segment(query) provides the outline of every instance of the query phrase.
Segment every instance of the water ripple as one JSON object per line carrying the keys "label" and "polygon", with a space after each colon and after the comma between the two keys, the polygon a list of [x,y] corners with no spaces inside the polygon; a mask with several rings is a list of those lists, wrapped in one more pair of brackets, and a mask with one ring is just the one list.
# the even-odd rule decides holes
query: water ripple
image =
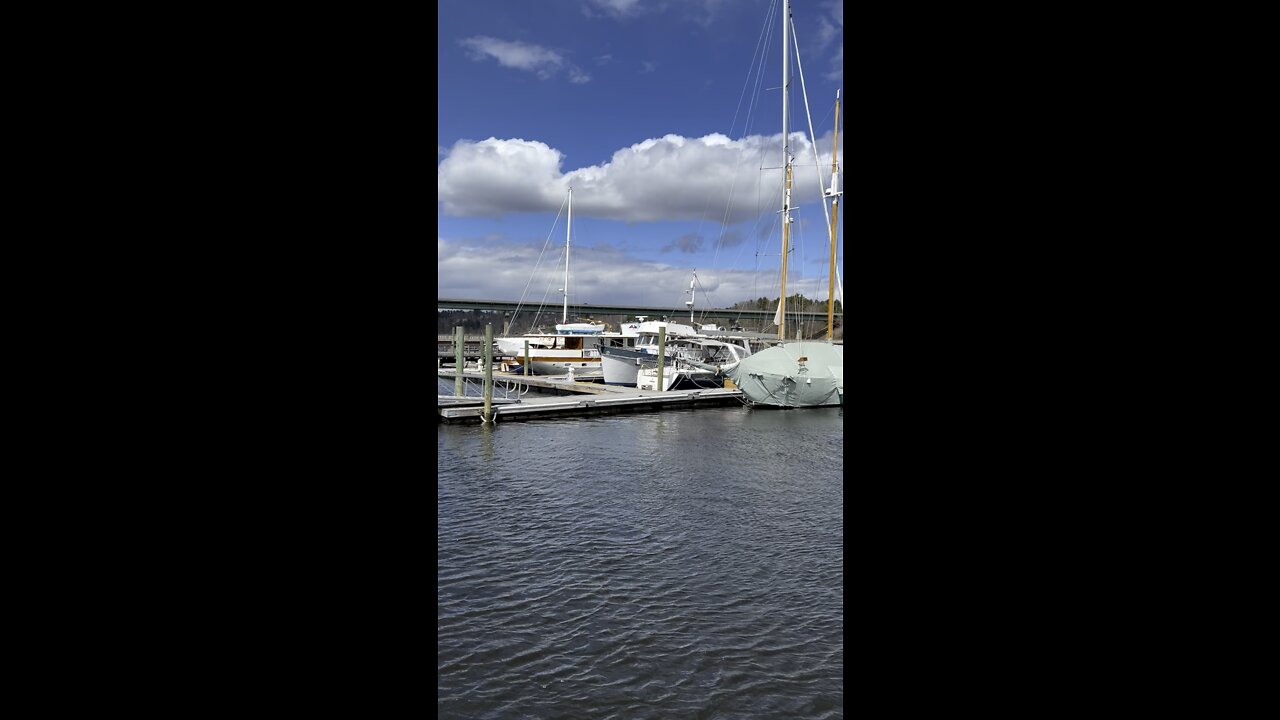
{"label": "water ripple", "polygon": [[767,411],[726,408],[492,426],[440,426],[438,452],[438,715],[443,718],[843,718],[843,410]]}

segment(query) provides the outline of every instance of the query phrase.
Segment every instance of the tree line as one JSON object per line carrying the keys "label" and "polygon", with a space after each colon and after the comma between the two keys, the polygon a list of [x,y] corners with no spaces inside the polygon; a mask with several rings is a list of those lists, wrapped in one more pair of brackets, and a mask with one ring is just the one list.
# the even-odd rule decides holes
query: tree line
{"label": "tree line", "polygon": [[[787,297],[786,307],[788,311],[807,312],[821,312],[827,309],[827,299],[812,300],[799,293]],[[747,300],[736,303],[730,307],[734,309],[767,310],[776,310],[779,298],[771,298],[761,297],[754,300]],[[834,304],[834,312],[838,314],[843,312],[841,302],[837,299]]]}

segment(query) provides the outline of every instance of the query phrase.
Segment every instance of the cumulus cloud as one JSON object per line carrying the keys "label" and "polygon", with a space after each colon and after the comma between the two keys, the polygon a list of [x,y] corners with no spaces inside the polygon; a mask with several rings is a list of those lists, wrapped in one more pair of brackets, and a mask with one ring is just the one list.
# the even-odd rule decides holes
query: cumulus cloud
{"label": "cumulus cloud", "polygon": [[555,211],[563,201],[567,185],[560,170],[563,154],[541,142],[520,139],[500,140],[492,138],[480,142],[458,141],[438,167],[438,200],[446,214],[456,215],[500,216],[509,213]]}
{"label": "cumulus cloud", "polygon": [[[555,212],[562,206],[568,186],[574,188],[574,214],[626,221],[704,219],[732,225],[777,209],[781,201],[781,136],[749,136],[735,141],[717,133],[694,139],[673,135],[647,140],[616,151],[607,163],[567,170],[562,167],[564,154],[544,143],[532,140],[491,138],[481,141],[458,141],[438,166],[438,202],[444,213],[457,216],[499,216],[524,212]],[[793,205],[815,204],[819,196],[819,174],[813,167],[812,147],[800,133],[793,133]],[[818,141],[822,186],[829,184],[831,131]]]}
{"label": "cumulus cloud", "polygon": [[560,52],[540,46],[519,41],[508,41],[485,36],[476,36],[460,40],[459,44],[467,50],[470,58],[479,62],[491,57],[502,66],[532,72],[542,79],[548,79],[561,70],[568,71],[570,82],[581,83],[589,81],[591,77],[566,59]]}

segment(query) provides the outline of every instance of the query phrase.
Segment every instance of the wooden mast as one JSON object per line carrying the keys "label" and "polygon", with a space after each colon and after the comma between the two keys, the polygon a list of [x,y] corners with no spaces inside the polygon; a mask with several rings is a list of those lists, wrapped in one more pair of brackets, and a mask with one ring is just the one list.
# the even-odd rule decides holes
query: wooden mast
{"label": "wooden mast", "polygon": [[830,240],[830,261],[829,284],[828,320],[827,337],[828,341],[834,341],[833,323],[834,313],[834,282],[836,262],[836,243],[838,208],[838,181],[837,158],[838,151],[839,91],[837,89],[837,95],[835,113],[835,129],[833,137],[833,152],[832,179],[830,191],[832,198],[832,210]]}

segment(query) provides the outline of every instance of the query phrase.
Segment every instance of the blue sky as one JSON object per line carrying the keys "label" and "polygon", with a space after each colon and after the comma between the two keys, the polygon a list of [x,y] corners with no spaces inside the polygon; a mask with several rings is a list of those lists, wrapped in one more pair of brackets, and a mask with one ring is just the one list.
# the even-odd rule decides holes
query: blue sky
{"label": "blue sky", "polygon": [[[695,268],[699,280],[698,306],[727,304],[778,293],[781,236],[777,221],[781,189],[781,77],[780,0],[441,0],[438,5],[438,276],[440,297],[513,300],[559,305],[563,276],[566,188],[574,186],[570,303],[621,303],[681,307]],[[827,0],[792,0],[821,173],[816,170],[800,88],[799,70],[792,61],[791,127],[795,168],[793,243],[787,291],[826,298],[829,241],[817,185],[830,183],[834,97],[843,84],[843,5]],[[840,163],[843,169],[847,104],[841,92]],[[837,262],[842,264],[844,237],[840,229]],[[848,213],[842,198],[838,225]]]}

